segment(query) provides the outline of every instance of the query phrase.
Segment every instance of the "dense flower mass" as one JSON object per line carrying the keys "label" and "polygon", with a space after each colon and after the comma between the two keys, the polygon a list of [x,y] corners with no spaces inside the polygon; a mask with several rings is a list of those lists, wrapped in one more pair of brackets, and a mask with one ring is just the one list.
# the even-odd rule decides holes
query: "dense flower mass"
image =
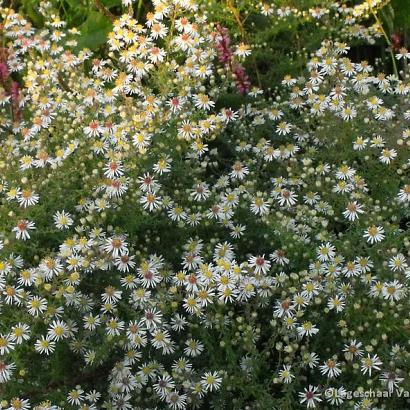
{"label": "dense flower mass", "polygon": [[[253,47],[210,18],[201,4],[183,0],[155,0],[144,18],[132,14],[133,1],[123,1],[123,14],[113,22],[104,50],[97,53],[78,47],[79,31],[63,22],[50,2],[40,3],[45,27],[38,29],[11,8],[0,8],[0,304],[0,409],[297,409],[302,408],[391,409],[408,407],[404,391],[409,390],[409,323],[410,112],[409,53],[403,47],[393,57],[401,73],[387,75],[366,61],[356,62],[349,54],[350,44],[361,40],[373,44],[383,35],[378,14],[382,1],[368,1],[353,7],[335,1],[326,8],[300,9],[263,3],[256,6],[258,16],[279,24],[295,19],[341,21],[344,29],[330,35],[310,57],[301,76],[286,75],[275,98],[251,80]],[[369,389],[394,392],[389,401],[358,394]]]}

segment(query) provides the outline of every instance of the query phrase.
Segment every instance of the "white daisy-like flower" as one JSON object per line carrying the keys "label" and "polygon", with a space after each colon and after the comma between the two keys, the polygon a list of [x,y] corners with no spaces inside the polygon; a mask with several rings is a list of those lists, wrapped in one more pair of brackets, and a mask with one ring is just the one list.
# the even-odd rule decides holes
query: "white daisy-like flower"
{"label": "white daisy-like flower", "polygon": [[187,396],[186,394],[181,394],[176,391],[172,391],[166,396],[166,400],[169,406],[172,410],[182,410],[186,408],[186,404]]}
{"label": "white daisy-like flower", "polygon": [[386,385],[390,393],[394,391],[394,389],[399,389],[399,383],[401,383],[404,379],[403,377],[399,377],[399,376],[396,372],[392,371],[389,371],[382,373],[379,379]]}
{"label": "white daisy-like flower", "polygon": [[397,254],[396,256],[392,257],[389,261],[388,265],[391,270],[394,271],[404,271],[408,266],[406,259],[403,254]]}
{"label": "white daisy-like flower", "polygon": [[10,400],[10,408],[9,406],[8,410],[29,410],[31,407],[30,403],[28,399],[23,399],[15,397]]}
{"label": "white daisy-like flower", "polygon": [[38,203],[39,199],[39,195],[34,192],[34,191],[26,189],[21,191],[21,194],[18,199],[20,206],[25,208],[29,206],[32,206]]}
{"label": "white daisy-like flower", "polygon": [[297,195],[293,192],[289,190],[285,189],[282,189],[279,194],[278,198],[278,202],[280,206],[287,206],[289,207],[297,203]]}
{"label": "white daisy-like flower", "polygon": [[318,391],[319,388],[316,386],[309,385],[309,387],[304,389],[304,392],[300,392],[299,394],[300,402],[301,404],[305,403],[308,409],[309,408],[316,408],[316,404],[322,401],[323,400],[319,397],[322,395]]}
{"label": "white daisy-like flower", "polygon": [[270,270],[271,264],[269,260],[265,258],[265,254],[261,256],[252,256],[250,257],[248,262],[250,267],[254,269],[255,274],[261,274],[259,273],[265,274]]}
{"label": "white daisy-like flower", "polygon": [[43,354],[49,355],[50,353],[54,352],[55,348],[55,342],[50,339],[49,337],[46,338],[43,336],[35,342],[35,349],[38,353]]}
{"label": "white daisy-like flower", "polygon": [[317,256],[319,260],[319,261],[323,262],[328,261],[333,259],[335,255],[335,250],[336,248],[329,242],[326,243],[321,245],[317,250]]}
{"label": "white daisy-like flower", "polygon": [[323,375],[327,375],[328,378],[334,378],[340,375],[341,374],[340,363],[333,359],[329,359],[324,362],[324,364],[319,367],[322,374]]}
{"label": "white daisy-like flower", "polygon": [[361,151],[366,148],[369,141],[369,138],[357,137],[353,144],[353,149],[359,151]]}
{"label": "white daisy-like flower", "polygon": [[285,135],[289,134],[292,128],[292,124],[290,124],[286,122],[282,121],[284,122],[280,122],[277,126],[276,131],[279,135]]}
{"label": "white daisy-like flower", "polygon": [[350,221],[354,221],[359,218],[359,214],[363,214],[364,213],[363,206],[356,201],[352,201],[347,204],[346,209],[343,213],[346,219]]}
{"label": "white daisy-like flower", "polygon": [[261,216],[265,215],[269,213],[269,205],[263,198],[258,196],[253,199],[250,209],[255,215],[259,215]]}
{"label": "white daisy-like flower", "polygon": [[406,184],[399,192],[397,196],[397,197],[399,201],[404,203],[406,202],[410,202],[410,184]]}
{"label": "white daisy-like flower", "polygon": [[1,359],[0,360],[0,384],[4,383],[10,380],[11,377],[16,366],[15,365],[13,362],[9,363],[7,363]]}
{"label": "white daisy-like flower", "polygon": [[54,222],[56,227],[61,230],[69,228],[73,223],[73,219],[72,219],[71,215],[63,210],[64,211],[58,212],[54,215]]}
{"label": "white daisy-like flower", "polygon": [[128,245],[123,236],[113,236],[115,237],[107,238],[105,242],[104,249],[106,252],[112,254],[113,258],[117,258],[120,256],[128,254]]}
{"label": "white daisy-like flower", "polygon": [[337,171],[336,174],[336,178],[342,180],[348,180],[352,179],[356,172],[355,170],[350,167],[346,165],[342,165]]}
{"label": "white daisy-like flower", "polygon": [[49,340],[53,340],[57,341],[63,338],[67,338],[69,336],[68,333],[68,327],[66,323],[60,320],[54,320],[49,326],[47,337]]}
{"label": "white daisy-like flower", "polygon": [[251,50],[249,46],[243,43],[240,43],[234,53],[236,55],[240,57],[246,57],[250,55],[251,54]]}
{"label": "white daisy-like flower", "polygon": [[31,230],[35,230],[36,229],[35,224],[33,221],[24,220],[20,220],[17,224],[13,229],[12,231],[16,233],[16,238],[19,239],[25,240],[30,239],[29,231]]}
{"label": "white daisy-like flower", "polygon": [[205,391],[209,391],[211,392],[219,389],[222,383],[222,376],[221,378],[218,372],[205,372],[201,379],[201,383]]}
{"label": "white daisy-like flower", "polygon": [[390,164],[397,156],[397,151],[394,149],[390,149],[384,148],[379,158],[381,163],[386,164]]}
{"label": "white daisy-like flower", "polygon": [[150,192],[143,196],[140,200],[140,202],[143,206],[143,208],[151,212],[161,207],[162,203],[162,201],[161,197],[156,195],[156,194]]}
{"label": "white daisy-like flower", "polygon": [[347,392],[345,388],[344,387],[336,388],[331,387],[325,390],[325,395],[326,399],[330,404],[339,406],[343,403],[346,398],[347,394]]}
{"label": "white daisy-like flower", "polygon": [[382,291],[383,298],[392,301],[397,301],[401,299],[406,295],[406,291],[403,287],[403,283],[402,285],[398,280],[393,280],[395,281],[384,283],[384,284]]}
{"label": "white daisy-like flower", "polygon": [[13,341],[13,337],[9,334],[3,335],[5,334],[0,334],[0,355],[4,355],[10,353],[10,351],[14,350],[15,348],[15,342]]}
{"label": "white daisy-like flower", "polygon": [[288,384],[292,382],[292,381],[295,377],[291,372],[291,366],[289,365],[284,365],[282,369],[279,372],[279,377],[282,382],[286,384]]}
{"label": "white daisy-like flower", "polygon": [[379,242],[381,242],[385,237],[384,233],[384,229],[382,226],[378,226],[372,225],[371,227],[367,228],[364,232],[364,233],[363,237],[367,239],[367,243],[368,242],[372,244]]}
{"label": "white daisy-like flower", "polygon": [[372,355],[371,357],[369,353],[366,357],[361,359],[361,370],[365,376],[368,372],[369,377],[371,377],[373,369],[374,370],[380,370],[380,366],[383,364],[380,360],[377,354]]}
{"label": "white daisy-like flower", "polygon": [[102,134],[104,130],[104,128],[100,125],[98,121],[94,120],[90,122],[89,125],[84,128],[84,133],[89,137],[96,137]]}
{"label": "white daisy-like flower", "polygon": [[310,336],[314,335],[319,332],[319,329],[313,324],[309,321],[304,321],[303,324],[298,327],[297,328],[298,335],[301,337],[306,336],[310,337]]}

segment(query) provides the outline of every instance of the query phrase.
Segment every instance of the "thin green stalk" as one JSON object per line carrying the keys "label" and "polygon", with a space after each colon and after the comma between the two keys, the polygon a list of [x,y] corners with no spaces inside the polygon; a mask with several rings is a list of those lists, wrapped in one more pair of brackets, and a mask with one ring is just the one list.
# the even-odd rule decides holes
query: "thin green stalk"
{"label": "thin green stalk", "polygon": [[137,7],[137,11],[136,16],[137,20],[139,20],[141,13],[142,6],[143,4],[143,0],[139,0],[138,3]]}
{"label": "thin green stalk", "polygon": [[60,10],[62,7],[64,14],[64,19],[66,20],[68,16],[68,13],[66,9],[64,4],[64,0],[62,0],[59,2],[60,6]]}
{"label": "thin green stalk", "polygon": [[94,0],[94,3],[98,10],[108,18],[112,21],[114,21],[116,20],[116,16],[112,14],[109,10],[101,1],[102,0]]}
{"label": "thin green stalk", "polygon": [[395,57],[393,51],[393,47],[391,42],[386,32],[383,27],[382,23],[379,18],[376,12],[372,9],[371,10],[372,14],[374,17],[379,26],[386,41],[390,49],[390,54],[392,62],[394,74],[399,78],[399,76]]}

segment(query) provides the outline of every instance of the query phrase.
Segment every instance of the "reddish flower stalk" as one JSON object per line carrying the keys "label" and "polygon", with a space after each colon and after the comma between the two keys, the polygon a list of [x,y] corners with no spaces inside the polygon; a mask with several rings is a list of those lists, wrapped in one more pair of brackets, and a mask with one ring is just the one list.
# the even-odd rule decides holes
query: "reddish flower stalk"
{"label": "reddish flower stalk", "polygon": [[21,96],[19,84],[11,78],[7,63],[8,54],[8,50],[4,48],[0,48],[0,83],[5,90],[6,90],[7,94],[11,96],[11,104],[13,120],[15,123],[19,123],[22,118],[22,113],[20,107]]}
{"label": "reddish flower stalk", "polygon": [[22,113],[20,107],[20,89],[19,85],[16,81],[12,81],[11,88],[11,100],[12,104],[13,118],[14,122],[20,122],[22,118]]}
{"label": "reddish flower stalk", "polygon": [[402,38],[400,34],[399,33],[395,33],[391,35],[391,39],[392,47],[394,51],[398,51],[402,46]]}
{"label": "reddish flower stalk", "polygon": [[217,37],[217,46],[219,57],[219,61],[225,65],[230,65],[233,55],[232,48],[231,50],[230,43],[230,39],[228,31],[228,29],[220,26],[219,24],[217,27],[217,31],[219,35]]}
{"label": "reddish flower stalk", "polygon": [[235,84],[238,91],[243,94],[247,93],[250,89],[251,85],[249,77],[246,72],[245,68],[238,62],[234,61],[234,54],[230,45],[231,41],[229,34],[228,29],[219,25],[217,27],[216,44],[218,52],[219,61],[224,64],[227,69],[235,75]]}
{"label": "reddish flower stalk", "polygon": [[0,82],[4,84],[5,84],[10,74],[9,70],[8,69],[7,64],[3,62],[0,62]]}
{"label": "reddish flower stalk", "polygon": [[239,63],[235,63],[233,68],[233,72],[236,76],[235,80],[236,86],[239,91],[239,92],[244,94],[248,92],[249,92],[251,84],[249,77],[246,72],[245,68]]}

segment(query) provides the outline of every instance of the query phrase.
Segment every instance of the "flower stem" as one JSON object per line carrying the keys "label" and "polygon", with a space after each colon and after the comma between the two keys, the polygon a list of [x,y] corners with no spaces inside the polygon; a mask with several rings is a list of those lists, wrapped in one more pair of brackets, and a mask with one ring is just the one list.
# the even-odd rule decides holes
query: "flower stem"
{"label": "flower stem", "polygon": [[399,76],[396,62],[393,50],[393,46],[391,42],[389,37],[383,27],[382,23],[379,18],[376,12],[372,9],[371,10],[372,14],[374,17],[379,26],[382,33],[390,49],[390,54],[392,62],[394,74],[395,74],[398,79],[400,77]]}

